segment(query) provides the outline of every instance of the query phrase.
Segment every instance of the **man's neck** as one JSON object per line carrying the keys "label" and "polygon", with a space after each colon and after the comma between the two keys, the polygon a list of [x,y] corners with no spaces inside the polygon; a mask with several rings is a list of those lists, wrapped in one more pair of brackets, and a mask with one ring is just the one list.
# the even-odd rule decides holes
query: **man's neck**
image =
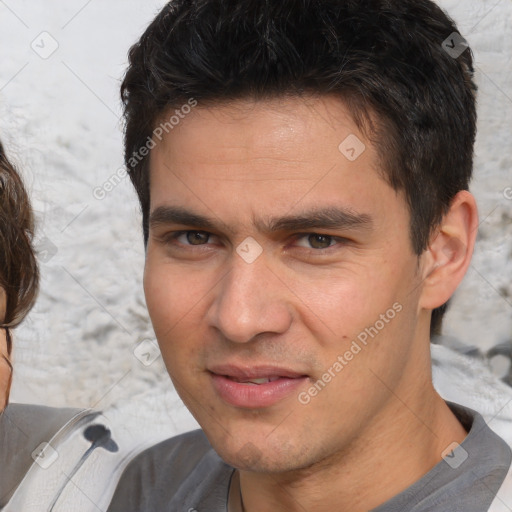
{"label": "man's neck", "polygon": [[342,453],[336,453],[310,467],[285,473],[273,474],[254,473],[245,471],[240,471],[240,486],[245,512],[273,512],[283,510],[291,512],[309,510],[320,512],[336,510],[354,512],[370,510],[384,503],[407,488],[422,477],[442,459],[441,455],[445,448],[455,441],[461,444],[467,433],[441,397],[431,387],[422,391],[422,399],[413,406],[401,402],[397,397],[393,398],[377,420],[368,428]]}

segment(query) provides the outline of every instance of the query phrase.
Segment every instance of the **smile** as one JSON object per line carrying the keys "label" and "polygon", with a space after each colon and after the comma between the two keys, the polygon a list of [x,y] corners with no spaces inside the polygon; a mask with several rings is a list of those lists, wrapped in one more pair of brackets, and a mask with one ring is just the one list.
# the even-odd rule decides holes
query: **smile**
{"label": "smile", "polygon": [[219,398],[228,404],[239,408],[256,409],[269,407],[278,403],[293,394],[295,396],[300,387],[304,385],[310,379],[306,375],[287,369],[268,366],[250,367],[228,366],[215,366],[209,371],[213,387]]}

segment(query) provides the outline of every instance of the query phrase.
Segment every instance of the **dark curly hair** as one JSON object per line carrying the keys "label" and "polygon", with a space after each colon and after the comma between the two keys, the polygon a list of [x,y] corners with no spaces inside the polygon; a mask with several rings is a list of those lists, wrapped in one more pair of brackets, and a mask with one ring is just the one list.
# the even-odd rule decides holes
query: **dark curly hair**
{"label": "dark curly hair", "polygon": [[32,244],[34,233],[34,219],[27,192],[20,177],[15,168],[7,158],[3,147],[0,141],[0,286],[6,293],[6,309],[4,319],[0,318],[0,326],[6,329],[7,333],[8,353],[10,354],[12,346],[9,329],[19,324],[33,306],[37,295],[39,284],[39,270]]}
{"label": "dark curly hair", "polygon": [[[432,0],[183,0],[173,0],[164,7],[129,53],[129,65],[121,89],[125,120],[125,163],[141,204],[144,238],[147,244],[149,209],[149,158],[136,158],[163,116],[192,98],[201,105],[249,97],[263,99],[278,95],[335,94],[349,107],[357,124],[375,144],[380,156],[382,175],[393,188],[404,192],[411,216],[410,235],[414,251],[419,255],[427,248],[430,238],[458,191],[467,190],[471,175],[476,126],[475,83],[471,49],[466,48],[455,58],[442,47],[457,30],[455,23]],[[432,312],[431,333],[439,333],[446,304]]]}

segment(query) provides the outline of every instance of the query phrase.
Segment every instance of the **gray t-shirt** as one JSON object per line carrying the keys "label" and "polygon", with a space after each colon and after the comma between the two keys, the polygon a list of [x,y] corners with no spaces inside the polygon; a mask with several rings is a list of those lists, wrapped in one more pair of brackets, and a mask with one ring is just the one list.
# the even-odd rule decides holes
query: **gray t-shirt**
{"label": "gray t-shirt", "polygon": [[[122,476],[108,510],[110,512],[228,512],[229,486],[235,470],[223,462],[213,449],[202,431],[196,430],[162,442],[141,453],[128,466]],[[417,482],[371,512],[475,512],[483,512],[488,510],[511,465],[512,453],[508,445],[489,428],[480,414],[459,405],[446,402],[468,432],[466,439]]]}

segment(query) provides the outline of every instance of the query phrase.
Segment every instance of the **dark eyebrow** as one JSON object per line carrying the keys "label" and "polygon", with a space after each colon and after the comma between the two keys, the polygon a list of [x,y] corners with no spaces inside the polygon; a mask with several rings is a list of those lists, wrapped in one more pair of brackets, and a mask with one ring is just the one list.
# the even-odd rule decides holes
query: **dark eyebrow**
{"label": "dark eyebrow", "polygon": [[372,227],[373,223],[371,216],[367,214],[359,214],[347,209],[332,207],[316,208],[312,210],[302,212],[297,215],[286,216],[278,218],[270,218],[266,222],[255,220],[255,225],[262,231],[272,232],[283,231],[298,231],[310,229],[329,229],[344,230],[353,228],[368,229]]}
{"label": "dark eyebrow", "polygon": [[[297,215],[269,218],[265,220],[253,219],[255,226],[259,231],[269,233],[281,231],[300,231],[314,228],[319,229],[335,229],[339,230],[354,229],[370,229],[373,225],[373,218],[367,214],[360,214],[348,209],[332,207],[316,208],[308,211],[304,211]],[[184,208],[171,206],[158,206],[151,214],[149,220],[150,227],[154,228],[161,224],[180,224],[197,228],[215,230],[221,230],[215,220],[205,216],[197,214]]]}
{"label": "dark eyebrow", "polygon": [[217,227],[215,221],[210,218],[194,213],[181,207],[165,206],[159,206],[150,214],[149,223],[150,228],[154,228],[161,224],[181,224],[189,226],[205,228],[214,230]]}

